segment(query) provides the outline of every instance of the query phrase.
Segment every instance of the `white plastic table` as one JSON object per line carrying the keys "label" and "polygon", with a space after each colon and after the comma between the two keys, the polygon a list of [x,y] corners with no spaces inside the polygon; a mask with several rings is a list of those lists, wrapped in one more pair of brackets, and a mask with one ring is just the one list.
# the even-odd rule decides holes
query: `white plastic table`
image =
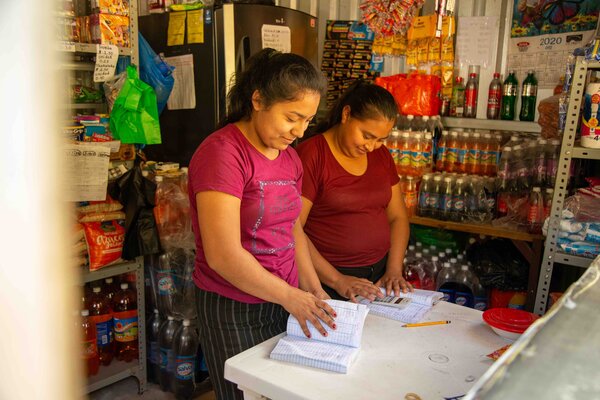
{"label": "white plastic table", "polygon": [[347,375],[269,359],[269,354],[283,334],[270,339],[227,360],[225,367],[225,378],[237,384],[246,399],[260,399],[264,397],[276,400],[313,399],[323,400],[330,399],[404,399],[408,393],[415,393],[422,399],[451,399],[465,394],[475,382],[494,362],[485,356],[510,342],[498,336],[482,321],[482,312],[445,302],[439,302],[424,319],[429,321],[450,320],[452,324],[410,328],[401,328],[402,323],[368,314],[364,327],[361,350]]}

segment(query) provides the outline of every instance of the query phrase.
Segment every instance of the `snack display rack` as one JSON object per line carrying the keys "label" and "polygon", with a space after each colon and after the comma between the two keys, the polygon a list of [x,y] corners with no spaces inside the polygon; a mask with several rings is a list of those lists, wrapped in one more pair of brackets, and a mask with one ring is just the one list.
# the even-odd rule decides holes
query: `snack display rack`
{"label": "snack display rack", "polygon": [[557,243],[560,220],[567,192],[567,187],[569,180],[569,171],[572,159],[582,158],[600,160],[600,149],[583,148],[575,139],[580,116],[582,99],[584,93],[588,70],[600,70],[600,62],[589,62],[582,57],[578,57],[574,68],[565,128],[562,139],[559,162],[552,203],[548,230],[537,289],[534,312],[541,315],[546,312],[554,263],[559,263],[588,269],[593,260],[585,257],[563,253],[558,250]]}
{"label": "snack display rack", "polygon": [[[139,385],[139,394],[145,391],[147,382],[145,333],[144,274],[143,258],[139,257],[135,260],[124,262],[94,271],[90,271],[86,268],[82,268],[80,272],[80,283],[82,284],[128,273],[135,273],[135,278],[137,297],[138,331],[139,355],[137,361],[127,363],[114,359],[109,366],[102,366],[97,375],[88,378],[86,385],[83,389],[86,394],[132,376],[137,378]],[[59,42],[58,50],[63,52],[64,58],[61,64],[62,69],[67,71],[71,74],[82,73],[92,74],[94,70],[94,64],[90,62],[81,62],[72,58],[68,54],[93,54],[97,52],[97,44],[66,42]],[[138,43],[138,8],[137,1],[130,1],[129,6],[129,17],[130,47],[119,47],[119,56],[129,56],[131,64],[139,66]],[[81,110],[90,110],[96,112],[106,112],[107,106],[105,102],[99,103],[67,103],[64,108],[71,113]]]}

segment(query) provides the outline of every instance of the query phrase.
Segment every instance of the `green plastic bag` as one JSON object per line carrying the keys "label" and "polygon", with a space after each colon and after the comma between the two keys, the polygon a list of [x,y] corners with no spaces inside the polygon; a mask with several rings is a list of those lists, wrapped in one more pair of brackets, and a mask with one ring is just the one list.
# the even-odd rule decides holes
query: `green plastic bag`
{"label": "green plastic bag", "polygon": [[161,144],[161,137],[159,119],[158,115],[156,95],[153,88],[139,79],[137,69],[133,66],[127,66],[127,79],[115,100],[110,116],[110,128],[115,140],[120,140],[125,144]]}

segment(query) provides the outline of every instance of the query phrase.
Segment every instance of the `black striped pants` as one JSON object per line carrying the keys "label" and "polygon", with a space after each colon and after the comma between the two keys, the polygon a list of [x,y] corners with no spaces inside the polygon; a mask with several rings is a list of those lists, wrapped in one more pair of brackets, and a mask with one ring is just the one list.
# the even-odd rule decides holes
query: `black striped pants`
{"label": "black striped pants", "polygon": [[272,337],[285,331],[288,315],[284,308],[279,305],[271,303],[249,304],[240,302],[209,292],[197,288],[197,299],[199,334],[200,344],[205,357],[216,396],[220,400],[243,399],[243,393],[237,389],[237,385],[224,379],[224,364],[227,359]]}

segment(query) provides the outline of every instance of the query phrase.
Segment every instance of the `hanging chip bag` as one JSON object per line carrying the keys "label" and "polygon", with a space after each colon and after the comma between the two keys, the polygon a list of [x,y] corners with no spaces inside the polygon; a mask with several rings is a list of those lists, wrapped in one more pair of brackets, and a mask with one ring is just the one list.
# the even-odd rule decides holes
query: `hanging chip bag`
{"label": "hanging chip bag", "polygon": [[124,84],[115,101],[110,116],[110,128],[115,140],[120,140],[125,144],[161,144],[161,137],[156,96],[154,89],[144,82],[139,79],[137,69],[133,66],[127,66],[127,79]]}

